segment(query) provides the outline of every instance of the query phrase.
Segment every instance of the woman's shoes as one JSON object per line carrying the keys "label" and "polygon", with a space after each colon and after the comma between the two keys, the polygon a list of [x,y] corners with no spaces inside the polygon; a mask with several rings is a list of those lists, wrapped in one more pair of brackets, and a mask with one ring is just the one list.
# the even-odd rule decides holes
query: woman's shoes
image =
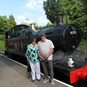
{"label": "woman's shoes", "polygon": [[35,80],[32,80],[33,83]]}
{"label": "woman's shoes", "polygon": [[[33,82],[36,80],[34,79],[35,80],[30,80]],[[36,79],[39,81],[40,81],[40,79]]]}
{"label": "woman's shoes", "polygon": [[[40,79],[36,79],[39,81],[40,81]],[[33,83],[35,80],[32,80]]]}
{"label": "woman's shoes", "polygon": [[40,81],[40,79],[36,79],[39,81]]}

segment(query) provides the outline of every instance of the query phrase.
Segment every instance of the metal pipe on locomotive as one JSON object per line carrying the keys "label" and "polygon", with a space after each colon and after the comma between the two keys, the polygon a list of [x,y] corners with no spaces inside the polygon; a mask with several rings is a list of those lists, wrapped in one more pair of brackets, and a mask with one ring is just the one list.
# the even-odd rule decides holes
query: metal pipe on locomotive
{"label": "metal pipe on locomotive", "polygon": [[[15,26],[7,31],[5,33],[5,49],[6,47],[5,52],[7,54],[16,54],[22,56],[26,55],[25,54],[26,48],[29,43],[30,43],[32,38],[35,37],[36,37],[39,42],[40,38],[40,33],[44,32],[45,33],[47,38],[51,40],[54,44],[55,48],[55,52],[58,51],[62,50],[65,54],[66,53],[72,54],[72,57],[74,57],[74,52],[77,48],[78,47],[81,40],[81,36],[79,28],[77,27],[73,24],[64,24],[63,21],[63,14],[61,13],[59,13],[55,15],[57,22],[56,21],[56,26],[49,28],[45,28],[37,31],[33,31],[29,26],[25,25],[19,25]],[[75,65],[73,67],[69,67],[67,62],[68,62],[69,57],[68,59],[68,57],[69,55],[66,56],[59,59],[58,59],[61,54],[57,55],[57,58],[55,58],[55,54],[54,53],[53,64],[54,70],[60,72],[64,73],[66,75],[68,74],[71,85],[72,84],[76,82],[80,79],[86,80],[87,76],[87,68],[86,63],[83,63],[84,59],[85,61],[85,57],[83,58],[82,59],[79,55],[79,61],[82,62],[78,67],[77,68],[78,62],[78,58],[72,58],[73,62],[74,60]],[[70,62],[72,62],[71,60]]]}

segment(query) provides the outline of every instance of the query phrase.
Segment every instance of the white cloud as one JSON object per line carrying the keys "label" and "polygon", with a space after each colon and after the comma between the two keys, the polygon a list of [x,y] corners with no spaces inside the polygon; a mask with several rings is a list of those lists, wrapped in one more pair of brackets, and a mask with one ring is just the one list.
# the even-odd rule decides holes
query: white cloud
{"label": "white cloud", "polygon": [[44,25],[46,25],[49,21],[50,23],[50,21],[41,16],[41,17],[38,18],[38,21]]}
{"label": "white cloud", "polygon": [[30,23],[36,22],[33,20],[29,20],[29,24]]}
{"label": "white cloud", "polygon": [[35,0],[30,0],[27,4],[26,2],[26,7],[29,9],[34,9],[35,6],[36,8],[37,4]]}
{"label": "white cloud", "polygon": [[43,4],[43,0],[38,0],[38,3]]}
{"label": "white cloud", "polygon": [[28,19],[27,21],[25,17],[26,16],[18,15],[16,20],[17,24],[26,23],[28,23]]}
{"label": "white cloud", "polygon": [[[42,8],[43,6],[42,7],[43,3],[43,0],[29,0],[29,2],[25,4],[27,5],[23,8],[34,9],[36,9],[40,10],[44,9]],[[39,8],[40,9],[38,9],[38,8]]]}
{"label": "white cloud", "polygon": [[[27,4],[26,2],[26,6],[23,7],[28,9],[24,11],[28,11],[24,13],[23,12],[20,16],[19,14],[16,19],[17,19],[16,22],[17,20],[17,24],[24,22],[26,23],[26,22],[30,23],[35,22],[39,25],[41,26],[46,25],[49,21],[46,19],[44,10],[43,9],[43,0],[29,0]],[[29,20],[26,20],[27,19]]]}
{"label": "white cloud", "polygon": [[16,20],[17,24],[19,24],[24,23],[29,24],[36,21],[33,20],[29,20],[28,18],[25,17],[27,16],[19,15],[18,15]]}
{"label": "white cloud", "polygon": [[45,18],[46,17],[40,16],[36,21],[33,19],[29,19],[25,17],[27,16],[22,15],[18,15],[16,19],[17,24],[19,24],[24,23],[29,24],[33,22],[37,23],[39,26],[43,26],[47,24],[49,22],[51,22]]}

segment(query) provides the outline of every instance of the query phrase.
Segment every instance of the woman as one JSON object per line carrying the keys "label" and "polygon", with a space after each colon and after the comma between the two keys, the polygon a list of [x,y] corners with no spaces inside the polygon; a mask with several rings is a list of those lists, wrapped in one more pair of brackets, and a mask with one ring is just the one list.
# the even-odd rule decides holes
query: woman
{"label": "woman", "polygon": [[26,55],[25,53],[28,63],[30,64],[31,70],[32,82],[35,81],[36,78],[39,82],[41,77],[40,74],[40,64],[38,55],[37,50],[38,52],[38,47],[36,43],[36,38],[33,38],[32,41],[32,43],[27,46]]}

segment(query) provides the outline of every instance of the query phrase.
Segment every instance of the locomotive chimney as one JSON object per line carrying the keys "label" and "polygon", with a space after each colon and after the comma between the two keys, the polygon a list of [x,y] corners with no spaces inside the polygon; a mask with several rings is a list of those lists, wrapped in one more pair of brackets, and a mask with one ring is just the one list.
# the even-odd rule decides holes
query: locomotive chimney
{"label": "locomotive chimney", "polygon": [[65,14],[61,13],[57,13],[55,16],[56,20],[56,25],[58,26],[59,25],[63,25],[63,15]]}

